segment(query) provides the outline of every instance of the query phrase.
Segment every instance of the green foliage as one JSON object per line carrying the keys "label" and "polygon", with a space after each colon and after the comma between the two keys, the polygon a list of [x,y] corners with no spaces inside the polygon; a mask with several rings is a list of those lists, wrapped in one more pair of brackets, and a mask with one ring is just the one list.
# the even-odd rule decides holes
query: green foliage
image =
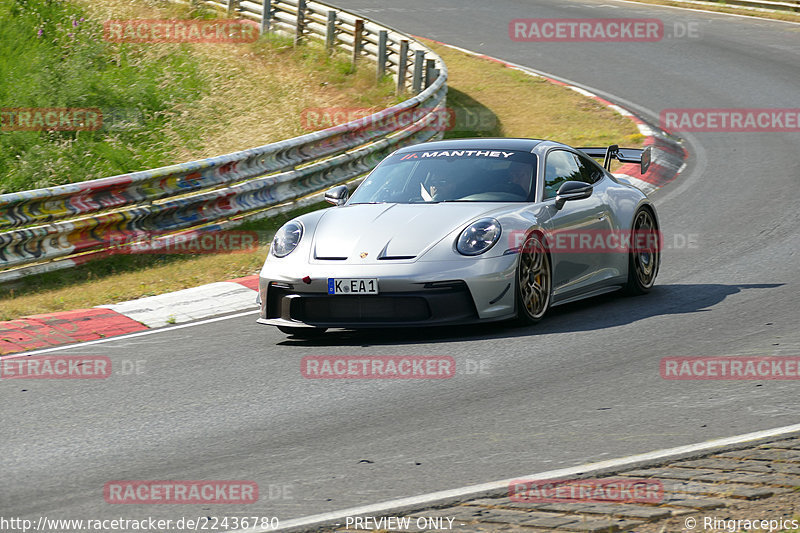
{"label": "green foliage", "polygon": [[[31,189],[115,175],[169,164],[169,154],[175,147],[166,132],[177,103],[194,100],[204,91],[205,84],[196,62],[185,45],[112,43],[104,40],[102,24],[87,18],[78,7],[63,0],[13,0],[0,6],[0,108],[98,108],[103,114],[102,127],[95,131],[10,131],[5,112],[3,130],[0,134],[0,193]],[[190,142],[191,133],[177,131],[180,142]]]}

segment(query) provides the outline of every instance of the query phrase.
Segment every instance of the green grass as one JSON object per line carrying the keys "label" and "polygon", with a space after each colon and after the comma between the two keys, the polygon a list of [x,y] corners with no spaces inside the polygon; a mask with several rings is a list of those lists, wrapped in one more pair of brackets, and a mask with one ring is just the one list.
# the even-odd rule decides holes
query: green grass
{"label": "green grass", "polygon": [[269,35],[252,44],[114,43],[103,39],[102,21],[111,18],[208,18],[215,15],[211,11],[149,5],[145,0],[131,4],[104,0],[85,5],[62,0],[3,0],[0,11],[0,108],[99,108],[104,115],[103,127],[96,131],[0,131],[0,194],[106,177],[224,154],[307,133],[295,119],[305,107],[346,106],[383,107],[397,101],[389,78],[376,86],[370,63],[355,72],[346,54],[328,54],[322,46],[312,42],[295,48],[291,38]]}
{"label": "green grass", "polygon": [[[184,45],[160,50],[158,61],[153,61],[153,51],[125,43],[110,43],[103,40],[101,24],[88,18],[83,10],[64,0],[6,0],[0,6],[0,101],[4,108],[99,108],[107,118],[98,131],[3,131],[0,135],[0,194],[109,176],[170,163],[170,152],[176,148],[164,130],[176,102],[193,100],[204,93],[206,85],[198,67],[198,62]],[[188,143],[189,132],[184,133]]]}

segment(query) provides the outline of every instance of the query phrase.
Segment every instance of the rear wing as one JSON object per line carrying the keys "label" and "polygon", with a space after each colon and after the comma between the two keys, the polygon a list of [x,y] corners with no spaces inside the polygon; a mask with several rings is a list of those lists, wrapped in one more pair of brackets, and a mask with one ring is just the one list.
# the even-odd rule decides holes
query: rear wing
{"label": "rear wing", "polygon": [[621,148],[617,145],[611,145],[606,148],[598,147],[584,147],[578,149],[590,157],[598,159],[602,158],[604,160],[603,165],[606,170],[610,170],[610,164],[612,159],[616,159],[622,163],[629,163],[640,164],[641,174],[644,174],[650,166],[652,154],[652,147],[649,146],[643,149],[627,148]]}

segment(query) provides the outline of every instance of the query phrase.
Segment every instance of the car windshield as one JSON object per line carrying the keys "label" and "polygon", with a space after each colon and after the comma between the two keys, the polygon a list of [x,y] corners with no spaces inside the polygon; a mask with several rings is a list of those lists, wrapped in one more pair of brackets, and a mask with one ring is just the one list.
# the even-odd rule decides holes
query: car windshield
{"label": "car windshield", "polygon": [[449,202],[519,202],[532,201],[536,188],[536,156],[528,152],[509,150],[453,150],[437,151],[429,150],[394,154],[377,166],[351,197],[349,204],[372,203],[426,203]]}

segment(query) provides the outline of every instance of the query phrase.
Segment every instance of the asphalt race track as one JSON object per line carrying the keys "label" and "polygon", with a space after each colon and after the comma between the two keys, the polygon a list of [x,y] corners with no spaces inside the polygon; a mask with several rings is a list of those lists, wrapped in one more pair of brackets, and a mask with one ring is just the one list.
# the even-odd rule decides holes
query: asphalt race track
{"label": "asphalt race track", "polygon": [[[732,133],[684,133],[691,156],[679,179],[654,194],[667,244],[656,288],[644,298],[608,296],[555,309],[540,325],[528,329],[492,326],[329,335],[315,342],[291,340],[273,328],[256,325],[254,313],[59,350],[52,353],[108,355],[118,370],[107,380],[29,380],[0,382],[1,450],[0,515],[57,518],[276,516],[283,520],[360,505],[797,423],[800,393],[793,381],[668,381],[660,378],[659,359],[669,356],[800,355],[800,217],[797,196],[800,185],[800,133]],[[654,121],[663,108],[800,108],[800,25],[631,4],[614,0],[403,0],[338,0],[336,4],[397,28],[535,68],[589,87]],[[514,18],[591,18],[596,17],[660,18],[669,33],[690,23],[699,35],[647,43],[521,43],[510,40],[507,25]],[[456,359],[459,375],[446,380],[307,380],[300,375],[300,359],[309,355],[449,355]],[[253,505],[109,505],[103,499],[103,485],[111,480],[251,480],[259,483],[261,498]],[[138,363],[138,372],[119,372]]]}

